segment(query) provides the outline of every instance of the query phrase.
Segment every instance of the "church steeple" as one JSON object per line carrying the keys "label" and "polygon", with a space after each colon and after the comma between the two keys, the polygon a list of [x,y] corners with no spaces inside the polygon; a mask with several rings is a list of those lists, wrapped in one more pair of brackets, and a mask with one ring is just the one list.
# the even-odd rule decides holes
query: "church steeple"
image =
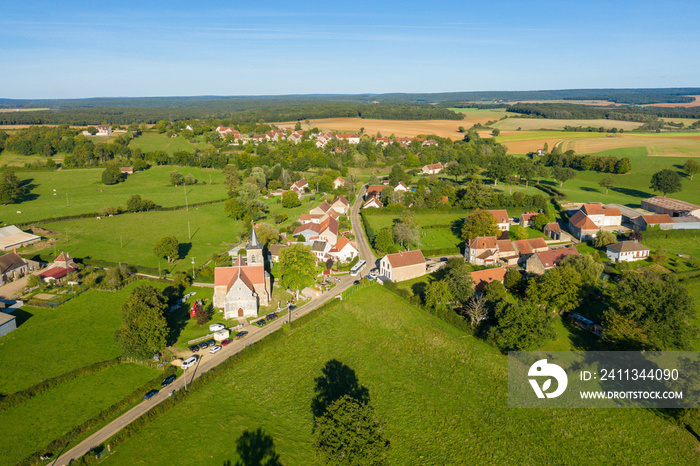
{"label": "church steeple", "polygon": [[246,252],[246,262],[250,265],[264,265],[263,258],[263,247],[258,240],[256,234],[254,225],[252,225],[251,232],[250,242],[245,246]]}
{"label": "church steeple", "polygon": [[246,249],[261,248],[262,248],[257,238],[254,225],[252,225],[251,228],[251,235],[249,243],[246,245]]}

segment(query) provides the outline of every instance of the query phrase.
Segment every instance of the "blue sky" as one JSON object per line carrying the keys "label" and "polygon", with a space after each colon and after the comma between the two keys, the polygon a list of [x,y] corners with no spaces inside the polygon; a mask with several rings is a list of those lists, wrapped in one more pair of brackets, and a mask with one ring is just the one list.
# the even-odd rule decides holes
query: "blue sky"
{"label": "blue sky", "polygon": [[445,92],[454,91],[645,87],[700,87],[700,26],[700,1],[526,1],[474,2],[470,1],[338,2],[211,2],[181,1],[56,2],[4,0],[0,5],[0,98],[71,98],[113,96],[266,95],[326,93]]}

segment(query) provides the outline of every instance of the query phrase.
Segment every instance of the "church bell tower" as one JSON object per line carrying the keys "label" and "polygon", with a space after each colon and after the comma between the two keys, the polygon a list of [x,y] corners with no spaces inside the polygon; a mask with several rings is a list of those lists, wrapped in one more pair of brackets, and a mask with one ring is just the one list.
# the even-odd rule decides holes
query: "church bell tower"
{"label": "church bell tower", "polygon": [[263,247],[258,241],[254,226],[252,225],[250,242],[245,246],[246,252],[246,259],[247,265],[255,265],[264,266],[263,251]]}

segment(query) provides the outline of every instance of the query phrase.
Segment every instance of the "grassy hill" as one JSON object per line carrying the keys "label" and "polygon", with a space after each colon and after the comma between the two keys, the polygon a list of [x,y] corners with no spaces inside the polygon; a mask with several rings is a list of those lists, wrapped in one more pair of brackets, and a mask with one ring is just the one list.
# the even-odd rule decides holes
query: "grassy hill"
{"label": "grassy hill", "polygon": [[261,428],[272,437],[283,464],[313,464],[311,402],[314,395],[314,380],[328,361],[336,359],[354,370],[360,383],[369,389],[370,401],[385,424],[385,432],[391,443],[390,464],[573,464],[642,462],[652,464],[697,464],[700,459],[697,440],[690,434],[649,411],[626,409],[613,410],[511,409],[507,407],[507,359],[489,346],[424,313],[377,285],[358,291],[347,300],[325,306],[316,318],[285,332],[277,342],[249,353],[232,369],[141,430],[106,459],[106,464],[219,464],[237,460],[236,439],[244,432]]}

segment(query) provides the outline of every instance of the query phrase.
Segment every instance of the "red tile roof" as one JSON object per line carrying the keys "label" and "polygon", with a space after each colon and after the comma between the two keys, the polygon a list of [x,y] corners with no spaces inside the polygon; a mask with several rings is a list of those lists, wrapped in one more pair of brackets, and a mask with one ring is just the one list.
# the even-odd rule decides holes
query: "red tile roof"
{"label": "red tile roof", "polygon": [[550,231],[561,231],[561,229],[558,223],[556,222],[552,222],[545,225]]}
{"label": "red tile roof", "polygon": [[510,220],[508,214],[506,210],[487,210],[486,212],[490,214],[496,219],[497,223],[509,223]]}
{"label": "red tile roof", "polygon": [[565,257],[569,255],[579,255],[578,251],[574,246],[569,246],[569,247],[538,252],[536,254],[539,259],[543,265],[545,269],[551,268],[555,266]]}
{"label": "red tile roof", "polygon": [[654,225],[663,224],[673,223],[673,219],[667,214],[653,214],[649,215],[643,215],[641,216],[646,224],[650,225]]}
{"label": "red tile roof", "polygon": [[470,239],[468,244],[469,248],[478,249],[487,249],[496,248],[497,240],[495,236],[481,236],[471,240]]}
{"label": "red tile roof", "polygon": [[415,250],[413,251],[401,252],[394,254],[388,254],[386,257],[389,262],[393,268],[397,268],[415,265],[420,264],[425,264],[425,259],[421,250]]}
{"label": "red tile roof", "polygon": [[573,226],[582,230],[600,230],[595,224],[584,212],[579,210],[568,220]]}
{"label": "red tile roof", "polygon": [[470,273],[472,280],[473,280],[475,289],[480,290],[482,289],[484,285],[493,281],[498,281],[503,282],[506,274],[507,273],[507,269],[503,267],[499,267],[497,268],[491,268],[473,272]]}

